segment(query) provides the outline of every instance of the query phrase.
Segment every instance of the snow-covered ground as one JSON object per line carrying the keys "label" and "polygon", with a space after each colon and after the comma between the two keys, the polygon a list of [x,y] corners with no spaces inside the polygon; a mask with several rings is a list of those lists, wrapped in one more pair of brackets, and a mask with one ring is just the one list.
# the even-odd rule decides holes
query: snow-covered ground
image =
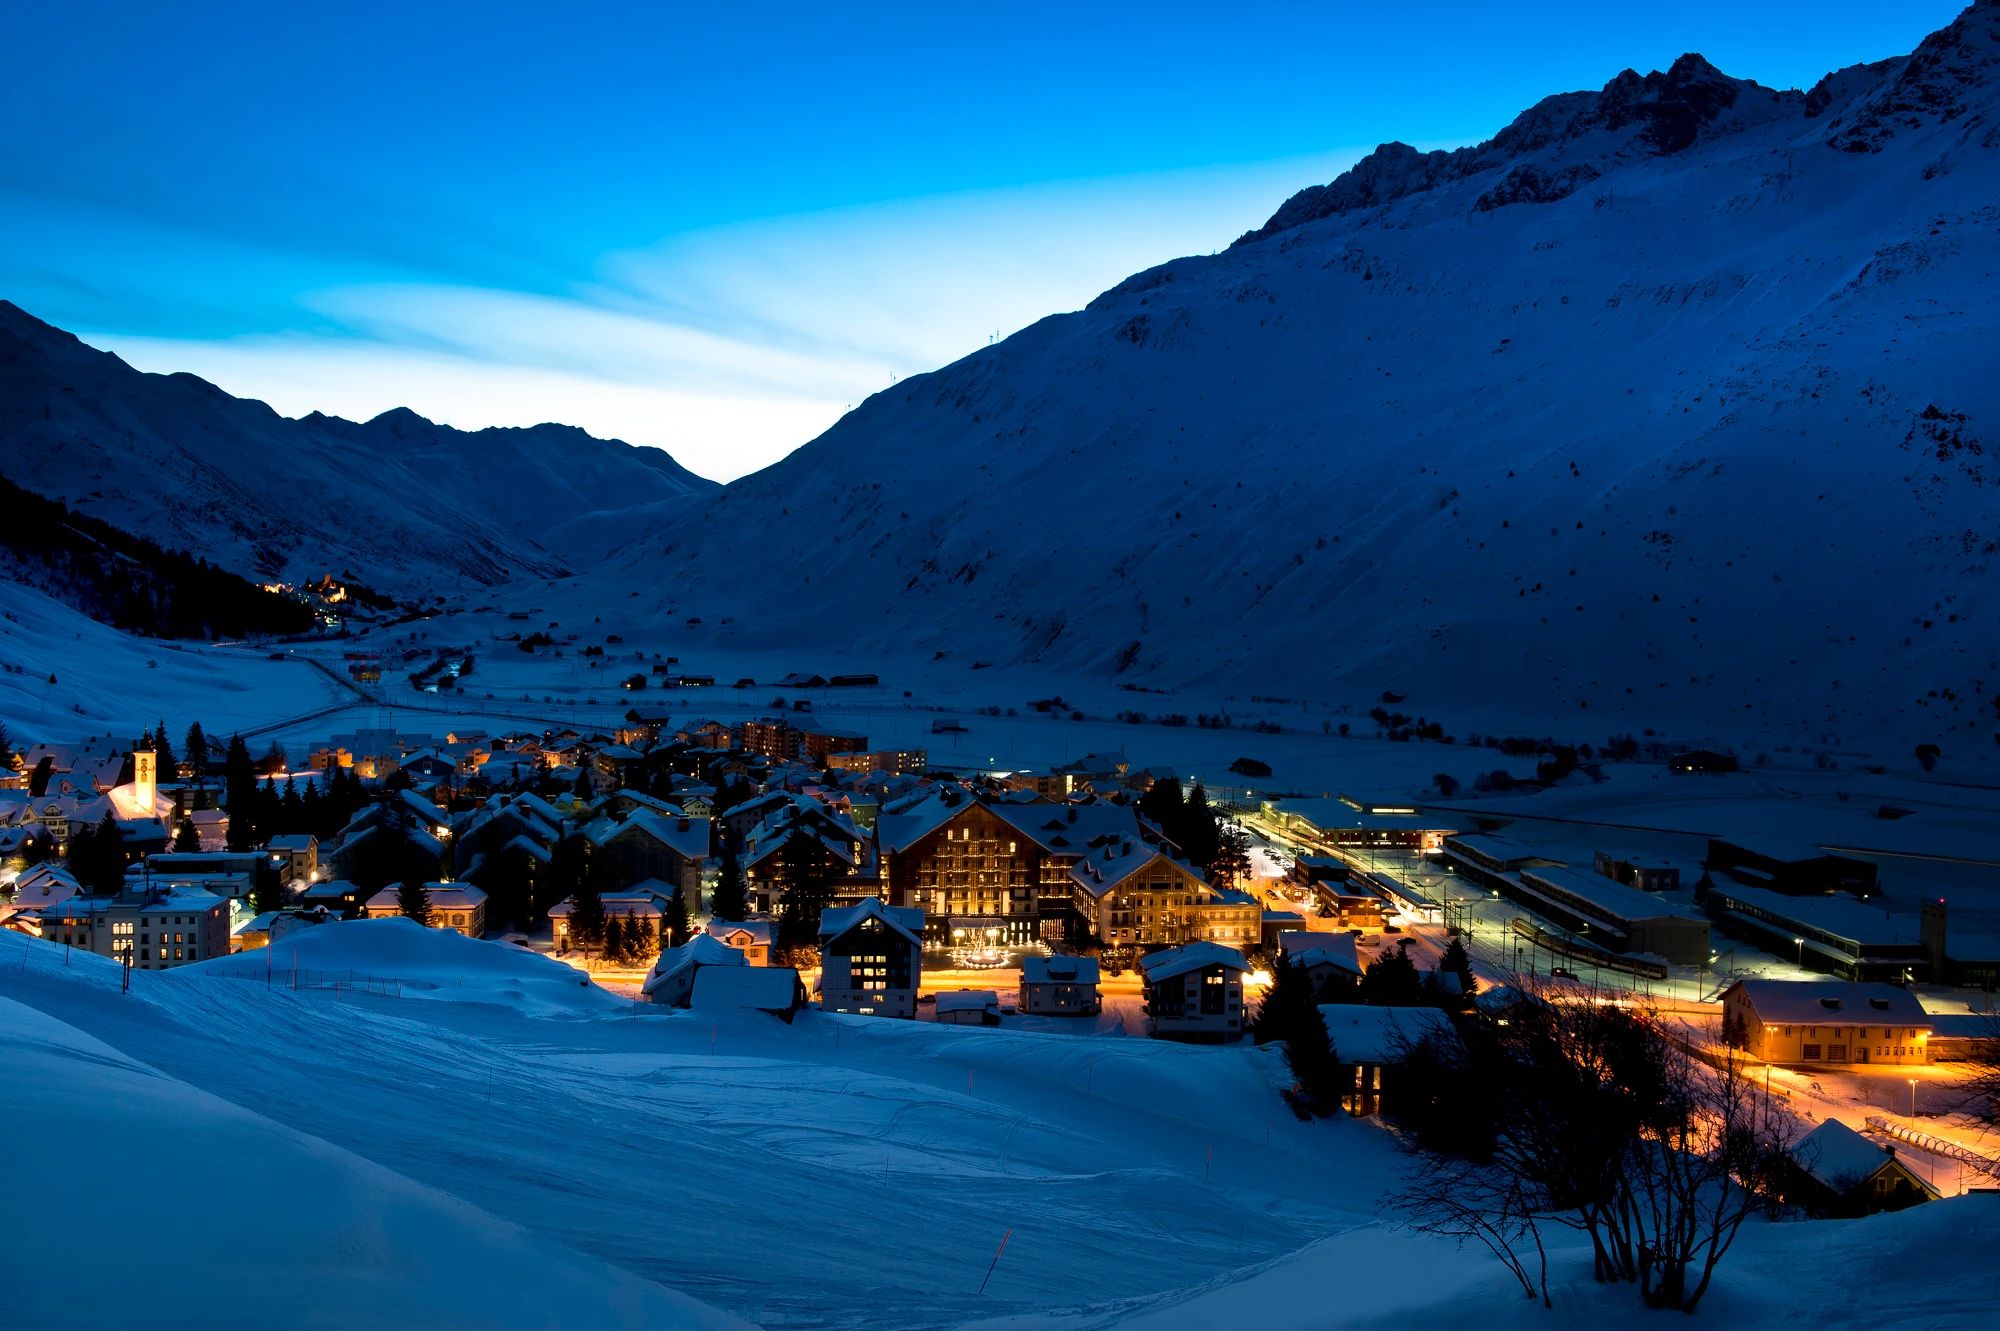
{"label": "snow-covered ground", "polygon": [[[245,957],[133,978],[126,995],[110,962],[0,934],[0,1121],[37,1146],[9,1160],[0,1223],[10,1235],[121,1235],[90,1279],[57,1280],[49,1243],[0,1244],[0,1276],[11,1295],[0,1325],[131,1324],[197,1326],[724,1326],[683,1295],[766,1326],[1180,1328],[1243,1320],[1297,1330],[1475,1318],[1483,1324],[1587,1326],[1631,1310],[1630,1292],[1594,1290],[1576,1249],[1558,1248],[1555,1313],[1524,1304],[1485,1255],[1396,1231],[1376,1211],[1404,1164],[1376,1125],[1293,1120],[1275,1094],[1284,1073],[1274,1053],[802,1014],[791,1027],[755,1014],[721,1019],[621,1003],[545,957],[392,922],[329,925],[278,944],[267,983]],[[1950,1329],[1985,1326],[1990,1283],[1978,1257],[2000,1236],[2000,1201],[1984,1195],[1860,1224],[1751,1226],[1704,1315],[1740,1325],[1797,1306],[1799,1261],[1813,1257],[1815,1321],[1828,1327]],[[291,965],[399,980],[422,1000],[287,984]],[[1007,1244],[983,1296],[977,1290],[1004,1237]]]}
{"label": "snow-covered ground", "polygon": [[173,719],[177,735],[189,720],[199,719],[210,733],[221,734],[315,712],[353,696],[303,660],[268,660],[269,652],[252,648],[150,641],[107,627],[23,584],[0,580],[0,718],[18,742],[31,738],[64,741],[107,732],[135,734],[164,718]]}

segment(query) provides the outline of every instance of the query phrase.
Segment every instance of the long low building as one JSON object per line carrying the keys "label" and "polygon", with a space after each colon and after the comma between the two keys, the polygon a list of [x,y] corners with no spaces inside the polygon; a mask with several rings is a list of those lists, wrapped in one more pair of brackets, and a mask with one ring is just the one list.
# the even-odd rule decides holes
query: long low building
{"label": "long low building", "polygon": [[1520,870],[1519,878],[1529,903],[1619,953],[1647,953],[1679,965],[1705,965],[1710,953],[1710,924],[1694,911],[1681,909],[1655,895],[1594,873],[1563,867],[1533,867]]}
{"label": "long low building", "polygon": [[1556,863],[1504,838],[1474,835],[1447,839],[1445,857],[1466,878],[1504,894],[1530,910],[1586,937],[1591,943],[1616,953],[1644,953],[1678,965],[1704,965],[1710,957],[1710,923],[1695,911],[1603,876]]}
{"label": "long low building", "polygon": [[1932,963],[1923,942],[1920,922],[1913,917],[1899,916],[1846,895],[1794,896],[1768,889],[1717,884],[1703,898],[1704,907],[1723,931],[1753,941],[1772,953],[1811,968],[1852,980],[1919,981],[1929,978]]}

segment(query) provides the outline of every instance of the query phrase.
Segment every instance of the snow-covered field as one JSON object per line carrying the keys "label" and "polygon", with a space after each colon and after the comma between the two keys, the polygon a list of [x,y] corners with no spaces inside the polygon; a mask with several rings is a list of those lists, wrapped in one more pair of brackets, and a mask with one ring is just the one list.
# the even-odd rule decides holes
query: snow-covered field
{"label": "snow-covered field", "polygon": [[194,718],[217,735],[319,710],[352,695],[304,661],[269,661],[267,652],[251,648],[149,641],[103,625],[20,583],[0,581],[0,720],[19,741],[30,737],[59,741],[106,732],[135,733],[169,717],[178,729]]}
{"label": "snow-covered field", "polygon": [[[391,921],[327,926],[279,944],[266,979],[255,957],[134,976],[126,995],[110,962],[0,934],[0,1118],[19,1142],[0,1192],[2,1326],[58,1326],[197,1326],[683,1327],[728,1324],[688,1298],[769,1327],[1197,1327],[1239,1321],[1299,1330],[1477,1317],[1482,1324],[1586,1326],[1628,1311],[1630,1292],[1594,1290],[1574,1248],[1556,1252],[1558,1309],[1525,1306],[1486,1257],[1394,1230],[1376,1213],[1403,1160],[1376,1126],[1346,1120],[1299,1124],[1275,1096],[1283,1071],[1274,1053],[802,1014],[792,1027],[753,1014],[719,1020],[622,1003],[540,956]],[[1992,1286],[1979,1257],[2000,1235],[2000,1200],[1978,1195],[1863,1224],[1752,1226],[1702,1317],[1740,1325],[1798,1307],[1798,1263],[1812,1256],[1814,1320],[1828,1327],[1983,1327]],[[31,1236],[103,1236],[101,1269],[75,1281],[56,1278],[57,1246]],[[316,985],[353,973],[360,988],[290,988],[292,967]],[[979,1283],[1009,1234],[984,1296]]]}

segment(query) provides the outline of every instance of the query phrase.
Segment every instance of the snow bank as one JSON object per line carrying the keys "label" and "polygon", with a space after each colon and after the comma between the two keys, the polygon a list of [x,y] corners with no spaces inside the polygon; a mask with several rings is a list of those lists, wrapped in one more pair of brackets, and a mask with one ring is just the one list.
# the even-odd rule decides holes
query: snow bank
{"label": "snow bank", "polygon": [[189,979],[226,976],[264,980],[268,975],[274,987],[351,990],[358,993],[459,1002],[498,1004],[540,1016],[589,1014],[627,1008],[630,1002],[591,983],[582,972],[515,944],[470,939],[449,930],[427,928],[405,918],[340,921],[288,934],[266,950],[217,959],[167,974]]}
{"label": "snow bank", "polygon": [[0,1193],[0,1228],[13,1239],[0,1248],[1,1323],[8,1326],[86,1328],[434,1328],[736,1328],[748,1325],[686,1297],[558,1245],[317,1138],[289,1129],[139,1063],[54,1017],[0,997],[0,1123],[62,1126],[36,1150],[11,1153]]}

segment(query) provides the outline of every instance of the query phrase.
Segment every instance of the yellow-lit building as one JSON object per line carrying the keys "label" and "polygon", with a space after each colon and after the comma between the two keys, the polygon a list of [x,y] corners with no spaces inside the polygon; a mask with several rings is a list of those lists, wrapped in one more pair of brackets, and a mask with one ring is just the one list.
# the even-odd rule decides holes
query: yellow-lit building
{"label": "yellow-lit building", "polygon": [[1932,1022],[1912,993],[1887,984],[1824,980],[1799,981],[1739,980],[1722,995],[1727,1042],[1766,1062],[1784,1065],[1927,1065]]}

